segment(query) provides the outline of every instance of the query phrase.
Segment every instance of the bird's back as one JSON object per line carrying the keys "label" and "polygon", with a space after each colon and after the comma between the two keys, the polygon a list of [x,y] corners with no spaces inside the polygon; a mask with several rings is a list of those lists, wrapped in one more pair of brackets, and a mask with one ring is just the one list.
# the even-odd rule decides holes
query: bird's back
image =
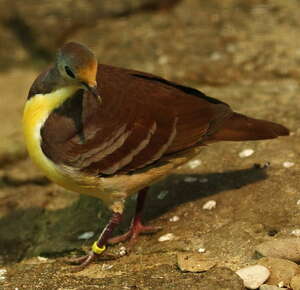
{"label": "bird's back", "polygon": [[99,64],[97,78],[98,90],[102,100],[102,105],[87,92],[79,90],[61,106],[51,113],[41,130],[42,142],[42,148],[46,156],[56,163],[67,165],[91,174],[104,175],[109,175],[120,172],[129,172],[146,166],[158,160],[164,155],[178,152],[197,145],[224,140],[243,140],[266,139],[288,134],[288,130],[282,126],[271,122],[256,120],[233,112],[227,104],[207,96],[195,89],[179,85],[156,76],[135,71]]}

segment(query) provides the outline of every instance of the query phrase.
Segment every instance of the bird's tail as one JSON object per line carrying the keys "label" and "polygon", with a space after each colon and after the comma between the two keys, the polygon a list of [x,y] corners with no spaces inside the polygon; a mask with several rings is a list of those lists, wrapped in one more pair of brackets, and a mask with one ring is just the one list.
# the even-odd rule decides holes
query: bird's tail
{"label": "bird's tail", "polygon": [[220,141],[240,141],[253,140],[270,139],[275,138],[279,136],[284,136],[289,135],[289,130],[285,127],[279,124],[273,122],[257,119],[251,118],[244,115],[235,112],[232,116],[223,123],[221,128],[211,135],[207,140],[211,142]]}

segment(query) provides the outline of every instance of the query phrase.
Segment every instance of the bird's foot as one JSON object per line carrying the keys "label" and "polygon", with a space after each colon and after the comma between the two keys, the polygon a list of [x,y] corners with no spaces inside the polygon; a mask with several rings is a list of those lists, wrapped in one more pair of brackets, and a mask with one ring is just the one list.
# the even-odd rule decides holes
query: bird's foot
{"label": "bird's foot", "polygon": [[115,244],[121,242],[123,242],[129,240],[128,248],[129,246],[129,248],[134,245],[137,240],[137,239],[140,234],[152,234],[157,232],[161,230],[163,228],[159,227],[151,226],[146,226],[141,223],[142,222],[138,222],[133,224],[128,232],[122,235],[114,237],[108,240],[108,243],[111,244]]}
{"label": "bird's foot", "polygon": [[89,253],[85,255],[77,258],[66,259],[65,262],[70,263],[68,264],[73,264],[78,265],[72,269],[72,272],[77,272],[82,270],[98,257],[100,255],[105,251],[106,247],[105,244],[103,247],[99,247],[97,244],[98,241],[95,241],[92,247],[92,250],[88,252]]}
{"label": "bird's foot", "polygon": [[64,259],[64,263],[65,262],[69,264],[73,264],[76,265],[75,267],[70,270],[73,272],[77,272],[81,271],[93,261],[97,258],[98,255],[92,251],[89,251],[89,253],[80,257],[74,258],[70,258]]}

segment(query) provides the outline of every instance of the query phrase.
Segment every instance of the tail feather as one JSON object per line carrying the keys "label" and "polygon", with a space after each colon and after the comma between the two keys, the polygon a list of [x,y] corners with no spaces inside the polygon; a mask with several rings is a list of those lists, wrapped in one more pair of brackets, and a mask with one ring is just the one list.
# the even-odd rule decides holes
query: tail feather
{"label": "tail feather", "polygon": [[209,141],[243,141],[252,140],[271,139],[275,138],[279,136],[284,136],[289,135],[289,130],[285,127],[279,124],[273,122],[257,119],[251,118],[241,114],[235,113],[223,123],[221,128],[208,138]]}

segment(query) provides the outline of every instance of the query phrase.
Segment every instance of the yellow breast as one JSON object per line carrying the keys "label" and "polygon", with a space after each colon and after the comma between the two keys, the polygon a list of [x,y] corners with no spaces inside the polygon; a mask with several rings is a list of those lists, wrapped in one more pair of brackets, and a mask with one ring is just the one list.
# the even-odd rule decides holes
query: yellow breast
{"label": "yellow breast", "polygon": [[107,205],[112,203],[115,199],[117,200],[124,198],[128,193],[132,194],[135,192],[137,180],[134,180],[131,185],[129,190],[125,190],[124,178],[100,178],[96,176],[87,176],[70,168],[56,164],[45,155],[41,147],[41,129],[43,125],[52,111],[60,106],[66,99],[74,94],[79,87],[66,87],[47,94],[38,94],[29,99],[26,103],[23,118],[23,128],[26,145],[30,156],[36,165],[43,171],[46,176],[57,184],[69,190],[79,193],[101,198]]}
{"label": "yellow breast", "polygon": [[[68,87],[60,89],[48,94],[39,94],[34,96],[27,101],[25,106],[23,118],[23,128],[26,145],[30,156],[39,168],[41,168],[47,177],[56,183],[70,190],[78,192],[86,191],[82,187],[75,176],[71,176],[60,167],[51,161],[43,152],[41,146],[41,137],[40,132],[43,125],[52,111],[59,106],[69,97],[74,94],[78,87]],[[89,193],[83,192],[87,194],[93,194],[89,192]]]}

